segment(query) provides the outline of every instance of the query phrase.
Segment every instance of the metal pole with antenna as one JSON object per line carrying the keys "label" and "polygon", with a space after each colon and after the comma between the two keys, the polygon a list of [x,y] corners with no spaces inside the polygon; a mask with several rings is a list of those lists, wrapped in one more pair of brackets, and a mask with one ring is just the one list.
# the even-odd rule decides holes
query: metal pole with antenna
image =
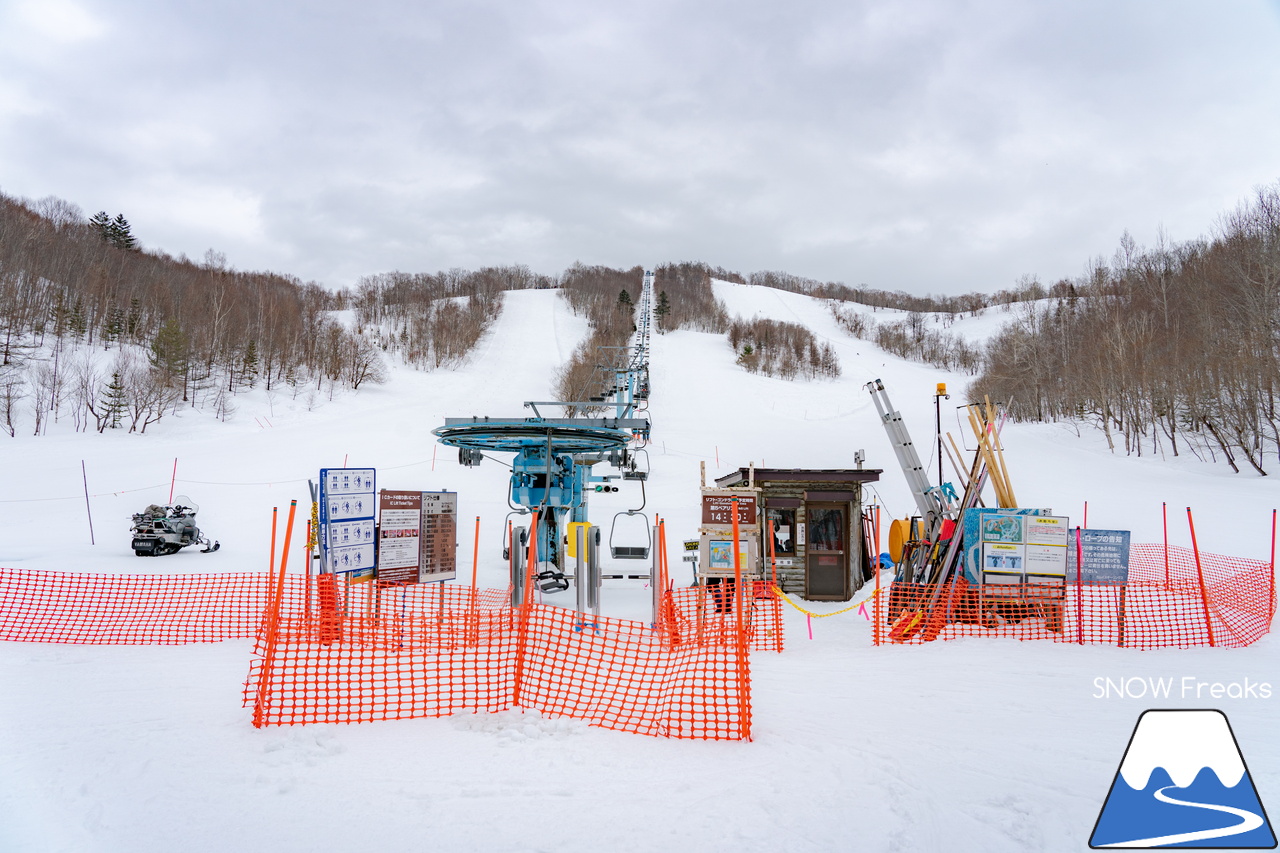
{"label": "metal pole with antenna", "polygon": [[935,408],[937,439],[938,471],[939,477],[937,486],[941,489],[943,484],[943,448],[940,424],[940,400],[943,398],[950,399],[950,395],[947,392],[945,383],[937,383],[935,397]]}

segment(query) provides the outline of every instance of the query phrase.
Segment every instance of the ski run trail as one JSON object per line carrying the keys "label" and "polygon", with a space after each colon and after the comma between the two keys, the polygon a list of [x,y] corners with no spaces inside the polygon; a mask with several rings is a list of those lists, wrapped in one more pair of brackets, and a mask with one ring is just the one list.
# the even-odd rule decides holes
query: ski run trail
{"label": "ski run trail", "polygon": [[[240,699],[253,641],[181,646],[73,646],[0,642],[0,851],[99,853],[385,851],[941,851],[1084,851],[1138,715],[1150,707],[1220,708],[1228,715],[1264,804],[1280,811],[1280,674],[1272,635],[1246,649],[1136,650],[1098,646],[974,639],[874,648],[870,623],[854,612],[814,621],[786,606],[786,651],[752,656],[754,728],[752,742],[696,742],[627,735],[521,711],[378,723],[254,729]],[[509,292],[502,315],[463,367],[427,373],[392,364],[388,383],[333,397],[312,389],[246,392],[228,423],[192,409],[151,426],[147,435],[77,434],[64,422],[42,437],[6,439],[0,503],[0,566],[58,571],[164,574],[266,571],[272,508],[308,502],[307,482],[323,467],[376,467],[379,488],[459,492],[459,567],[471,567],[474,519],[480,517],[480,585],[506,587],[500,549],[508,471],[498,460],[467,470],[429,432],[450,416],[528,417],[523,401],[553,399],[555,372],[589,331],[553,290]],[[903,361],[841,331],[823,302],[802,295],[720,282],[715,287],[732,314],[799,322],[836,348],[844,374],[835,380],[789,382],[746,373],[722,335],[680,331],[653,336],[649,505],[666,519],[672,554],[698,531],[700,462],[710,478],[744,466],[850,468],[857,449],[883,474],[873,493],[891,517],[912,512],[906,484],[863,384],[881,378],[933,472],[934,383],[948,383],[942,427],[963,441],[956,410],[969,377]],[[1188,546],[1185,507],[1193,507],[1202,550],[1268,560],[1271,510],[1280,504],[1280,476],[1258,477],[1194,459],[1112,455],[1100,433],[1068,424],[1009,424],[1004,435],[1008,465],[1021,505],[1047,507],[1079,524],[1087,500],[1090,527],[1132,529],[1134,543],[1161,542],[1161,501],[1169,503],[1170,544]],[[222,550],[141,560],[129,548],[129,515],[168,497],[176,459],[176,488],[200,504],[199,523]],[[601,592],[604,615],[646,618],[645,581],[613,580]],[[1272,698],[1183,695],[1186,677],[1212,684],[1270,683]],[[1098,695],[1105,679],[1173,679],[1169,697]],[[596,524],[639,502],[633,487],[591,498]],[[951,327],[976,341],[993,333],[1009,315],[993,309]],[[674,583],[691,584],[689,565],[672,561]],[[802,602],[816,613],[843,609],[847,603]],[[87,481],[95,544],[91,544],[84,493]],[[898,313],[860,308],[882,322]]]}

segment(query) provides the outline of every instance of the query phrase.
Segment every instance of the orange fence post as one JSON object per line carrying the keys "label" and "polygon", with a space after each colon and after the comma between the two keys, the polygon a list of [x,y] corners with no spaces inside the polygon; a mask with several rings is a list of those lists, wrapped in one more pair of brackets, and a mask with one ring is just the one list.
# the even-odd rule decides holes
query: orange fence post
{"label": "orange fence post", "polygon": [[1216,646],[1209,605],[1207,589],[1204,579],[1200,556],[1190,507],[1187,507],[1188,520],[1197,570],[1198,579],[1201,595],[1206,627],[1208,634],[1210,647]]}
{"label": "orange fence post", "polygon": [[1162,502],[1163,552],[1164,564],[1165,586],[1166,590],[1170,588],[1169,567],[1169,561],[1167,523],[1167,502]]}
{"label": "orange fence post", "polygon": [[272,515],[271,548],[269,562],[269,569],[267,585],[267,607],[271,607],[275,584],[275,556],[277,532],[277,522],[278,508],[273,506]]}
{"label": "orange fence post", "polygon": [[260,728],[263,724],[264,705],[267,695],[276,649],[282,597],[293,523],[296,511],[297,500],[293,500],[290,507],[274,601],[269,601],[265,633],[266,641],[254,710],[253,725]]}
{"label": "orange fence post", "polygon": [[660,581],[660,593],[665,596],[668,591],[669,583],[669,557],[665,532],[665,519],[661,519],[658,526],[659,530],[659,540],[661,568]]}
{"label": "orange fence post", "polygon": [[732,499],[732,523],[736,632],[735,653],[737,668],[736,676],[740,721],[740,733],[743,740],[750,740],[749,667],[744,619],[742,579],[739,538],[739,500],[735,495]]}
{"label": "orange fence post", "polygon": [[284,579],[287,565],[293,526],[296,511],[297,501],[292,499],[287,521],[283,547],[282,546],[280,570],[278,578],[277,593],[275,604],[278,613],[283,595]]}
{"label": "orange fence post", "polygon": [[738,516],[739,502],[735,495],[731,500],[732,508],[732,525],[731,529],[733,542],[732,552],[734,567],[734,586],[735,616],[737,623],[737,629],[740,636],[743,630],[742,603],[739,534],[739,520]]}
{"label": "orange fence post", "polygon": [[1077,568],[1076,581],[1077,605],[1077,640],[1079,644],[1083,644],[1083,587],[1082,583],[1083,569],[1083,556],[1082,549],[1081,528],[1077,525],[1076,532]]}
{"label": "orange fence post", "polygon": [[773,618],[771,622],[777,645],[777,652],[782,653],[782,636],[781,607],[778,599],[783,593],[778,585],[777,573],[774,530],[766,512],[765,525],[767,529],[769,545],[769,557],[772,570],[772,583],[768,600],[773,608]]}
{"label": "orange fence post", "polygon": [[776,557],[772,524],[768,519],[766,514],[766,527],[768,528],[769,554],[771,569],[772,583],[776,588],[777,584]]}
{"label": "orange fence post", "polygon": [[479,631],[478,610],[478,593],[477,584],[480,517],[476,516],[473,554],[473,562],[471,582],[469,617],[469,622],[474,632],[472,641],[478,644]]}
{"label": "orange fence post", "polygon": [[1276,604],[1275,581],[1275,565],[1276,543],[1277,515],[1277,510],[1273,509],[1271,537],[1270,572],[1270,602],[1269,606],[1270,618],[1274,619]]}
{"label": "orange fence post", "polygon": [[874,621],[873,632],[873,645],[881,645],[881,568],[879,558],[881,547],[881,527],[880,506],[876,503],[874,517],[875,563],[875,576],[876,588],[872,611]]}
{"label": "orange fence post", "polygon": [[881,570],[879,554],[880,549],[879,526],[879,508],[878,504],[875,508],[875,519],[873,524],[875,543],[874,567],[875,587],[873,598],[872,616],[873,620],[873,645],[878,646],[881,642]]}

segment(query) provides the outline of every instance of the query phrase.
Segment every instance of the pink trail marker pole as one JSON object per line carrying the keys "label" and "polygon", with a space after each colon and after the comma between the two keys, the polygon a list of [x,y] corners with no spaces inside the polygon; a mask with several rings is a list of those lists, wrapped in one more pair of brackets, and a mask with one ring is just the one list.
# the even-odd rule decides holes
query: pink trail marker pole
{"label": "pink trail marker pole", "polygon": [[1086,500],[1084,503],[1083,518],[1083,529],[1088,529],[1088,503]]}
{"label": "pink trail marker pole", "polygon": [[171,488],[169,498],[169,503],[172,504],[173,500],[173,495],[176,482],[176,471],[178,460],[179,459],[175,458],[173,467],[173,471],[171,479]]}

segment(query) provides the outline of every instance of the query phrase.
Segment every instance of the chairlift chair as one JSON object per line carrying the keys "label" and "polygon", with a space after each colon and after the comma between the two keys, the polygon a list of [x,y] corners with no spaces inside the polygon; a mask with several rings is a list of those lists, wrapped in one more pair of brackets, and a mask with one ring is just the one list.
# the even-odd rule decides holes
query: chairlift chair
{"label": "chairlift chair", "polygon": [[[630,466],[622,471],[622,480],[639,481],[643,481],[647,480],[649,472],[649,462],[647,450],[641,449],[636,449],[631,452],[632,461]],[[644,459],[644,465],[639,465],[641,453]]]}
{"label": "chairlift chair", "polygon": [[[516,510],[507,513],[502,526],[503,543],[502,552],[502,560],[510,560],[510,525],[512,516],[529,514],[529,510]],[[520,539],[520,545],[526,545],[528,540],[527,533],[522,532]],[[524,531],[524,527],[519,530]]]}
{"label": "chairlift chair", "polygon": [[[609,544],[611,556],[615,559],[648,559],[652,544],[652,532],[649,525],[647,515],[638,510],[626,510],[617,513],[614,517],[610,532]],[[617,545],[614,541],[619,516],[639,516],[644,521],[645,545]]]}

